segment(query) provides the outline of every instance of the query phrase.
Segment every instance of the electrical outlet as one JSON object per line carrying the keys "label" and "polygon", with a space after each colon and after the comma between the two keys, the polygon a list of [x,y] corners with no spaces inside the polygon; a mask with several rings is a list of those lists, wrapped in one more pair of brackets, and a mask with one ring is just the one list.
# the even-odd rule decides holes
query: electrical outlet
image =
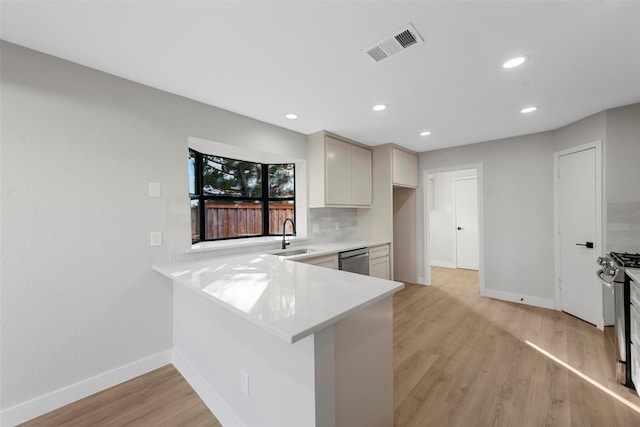
{"label": "electrical outlet", "polygon": [[340,225],[339,223],[335,223],[335,230],[338,231],[340,230]]}
{"label": "electrical outlet", "polygon": [[151,232],[150,235],[150,246],[153,247],[162,246],[162,232],[157,231],[159,232]]}
{"label": "electrical outlet", "polygon": [[240,390],[243,395],[247,397],[249,396],[249,377],[248,373],[242,370],[240,372]]}

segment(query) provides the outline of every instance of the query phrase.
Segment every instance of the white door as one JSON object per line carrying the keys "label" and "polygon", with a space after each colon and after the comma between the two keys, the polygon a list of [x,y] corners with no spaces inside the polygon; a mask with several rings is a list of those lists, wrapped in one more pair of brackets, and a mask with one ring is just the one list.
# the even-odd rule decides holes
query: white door
{"label": "white door", "polygon": [[602,325],[602,288],[595,275],[598,252],[595,248],[597,239],[597,209],[597,181],[596,147],[558,156],[557,161],[557,209],[559,233],[559,276],[562,310],[595,325]]}
{"label": "white door", "polygon": [[456,264],[457,268],[479,270],[478,222],[478,211],[477,178],[455,179],[455,209],[456,231]]}

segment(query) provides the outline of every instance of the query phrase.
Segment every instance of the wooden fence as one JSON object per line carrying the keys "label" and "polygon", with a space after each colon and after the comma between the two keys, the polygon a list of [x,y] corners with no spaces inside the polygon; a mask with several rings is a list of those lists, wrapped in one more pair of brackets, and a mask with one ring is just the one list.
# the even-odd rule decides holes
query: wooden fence
{"label": "wooden fence", "polygon": [[[262,208],[261,204],[241,203],[236,204],[220,203],[205,204],[206,209],[205,216],[206,239],[217,239],[235,237],[261,235],[263,222],[262,215]],[[269,229],[272,234],[282,234],[282,224],[286,217],[294,218],[294,207],[286,204],[269,204]],[[192,206],[191,215],[192,237],[197,239],[198,210]],[[292,233],[291,224],[287,224],[287,233]]]}

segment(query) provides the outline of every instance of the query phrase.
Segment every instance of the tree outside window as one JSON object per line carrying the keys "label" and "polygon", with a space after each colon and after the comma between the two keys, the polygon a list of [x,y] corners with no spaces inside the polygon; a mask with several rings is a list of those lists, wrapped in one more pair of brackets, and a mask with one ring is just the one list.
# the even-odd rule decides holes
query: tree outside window
{"label": "tree outside window", "polygon": [[[294,163],[278,164],[262,164],[200,153],[194,150],[189,150],[189,190],[191,202],[192,243],[206,241],[274,235],[282,233],[282,224],[285,218],[295,218],[295,167]],[[291,225],[287,224],[287,232],[292,233]]]}

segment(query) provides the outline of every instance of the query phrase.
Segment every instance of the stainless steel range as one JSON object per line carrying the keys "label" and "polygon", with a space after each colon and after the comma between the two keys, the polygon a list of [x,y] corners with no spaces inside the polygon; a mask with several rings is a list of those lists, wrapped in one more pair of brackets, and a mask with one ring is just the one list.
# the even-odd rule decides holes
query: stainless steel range
{"label": "stainless steel range", "polygon": [[610,252],[607,256],[598,258],[597,262],[602,268],[596,273],[603,285],[613,288],[615,304],[615,332],[619,353],[619,363],[623,365],[624,372],[623,377],[624,377],[623,384],[628,387],[635,388],[631,379],[631,368],[630,353],[631,349],[630,326],[630,282],[629,278],[625,273],[626,268],[640,268],[640,253],[626,253]]}

